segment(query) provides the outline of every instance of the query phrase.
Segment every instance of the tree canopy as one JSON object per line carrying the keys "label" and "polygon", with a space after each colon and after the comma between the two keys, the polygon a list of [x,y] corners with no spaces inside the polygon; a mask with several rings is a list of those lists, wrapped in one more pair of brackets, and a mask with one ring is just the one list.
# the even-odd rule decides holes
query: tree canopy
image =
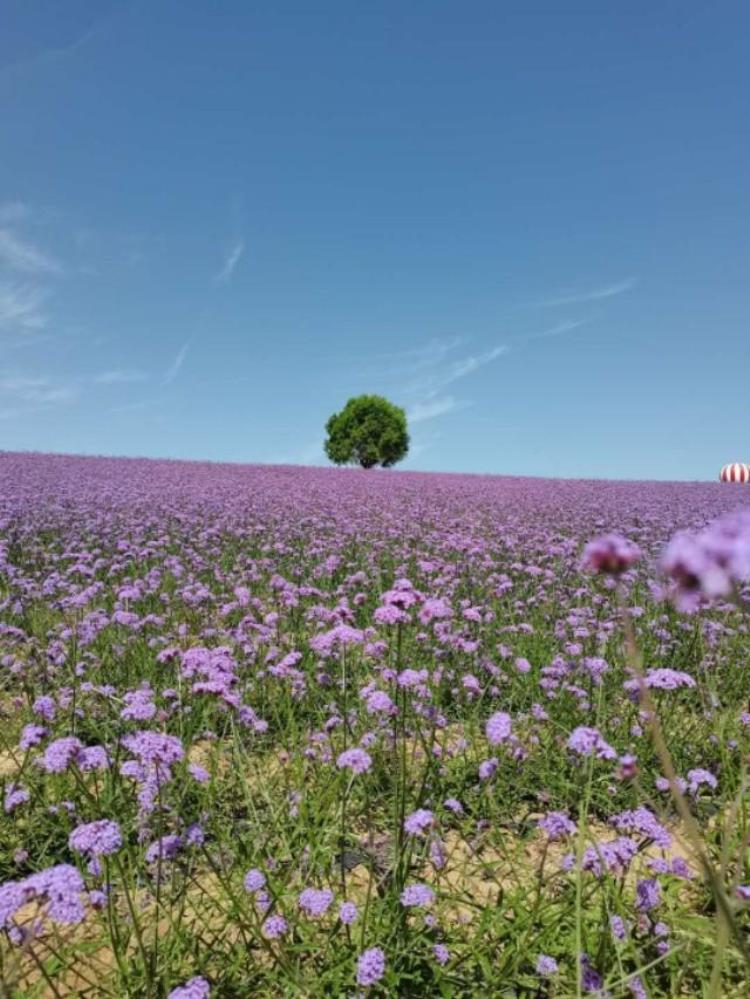
{"label": "tree canopy", "polygon": [[404,458],[408,451],[409,443],[406,414],[404,410],[379,395],[362,395],[349,399],[342,411],[331,416],[326,425],[327,439],[325,443],[325,451],[330,460],[337,464],[358,464],[365,469],[378,465],[389,467]]}

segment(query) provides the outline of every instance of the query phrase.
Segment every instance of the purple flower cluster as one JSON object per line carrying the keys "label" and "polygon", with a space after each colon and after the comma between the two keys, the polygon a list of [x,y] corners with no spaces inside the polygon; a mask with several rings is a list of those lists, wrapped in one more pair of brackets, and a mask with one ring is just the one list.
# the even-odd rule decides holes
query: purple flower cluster
{"label": "purple flower cluster", "polygon": [[674,581],[676,603],[684,610],[695,610],[701,599],[708,600],[729,596],[735,587],[750,580],[750,511],[745,510],[728,514],[716,520],[697,534],[682,532],[676,535],[667,547],[662,559],[662,569]]}
{"label": "purple flower cluster", "polygon": [[594,755],[599,759],[612,760],[617,758],[617,752],[604,740],[599,731],[595,728],[583,726],[578,726],[570,735],[568,741],[568,748],[579,755],[587,757]]}
{"label": "purple flower cluster", "polygon": [[256,893],[266,886],[266,877],[262,872],[255,868],[248,871],[244,879],[244,884],[245,890],[249,893]]}
{"label": "purple flower cluster", "polygon": [[121,848],[123,840],[119,825],[115,822],[110,820],[99,820],[79,826],[71,832],[69,839],[69,846],[73,851],[92,856],[104,856],[114,854]]}
{"label": "purple flower cluster", "polygon": [[585,547],[582,560],[583,568],[598,572],[619,575],[627,570],[638,561],[642,554],[638,546],[617,534],[608,534],[593,539]]}
{"label": "purple flower cluster", "polygon": [[377,946],[364,951],[358,958],[356,978],[358,986],[369,987],[375,985],[384,977],[386,965],[385,955],[382,949]]}
{"label": "purple flower cluster", "polygon": [[485,730],[487,741],[494,746],[498,745],[508,740],[511,735],[511,716],[503,712],[496,712],[487,720]]}
{"label": "purple flower cluster", "polygon": [[286,935],[288,928],[287,920],[282,915],[277,913],[268,917],[263,924],[263,930],[267,939],[272,940],[279,939]]}
{"label": "purple flower cluster", "polygon": [[414,836],[424,836],[434,823],[434,815],[432,811],[425,809],[418,809],[407,816],[404,821],[404,829],[407,834]]}
{"label": "purple flower cluster", "polygon": [[551,841],[555,841],[564,839],[573,835],[577,832],[577,826],[565,813],[553,811],[542,817],[538,822],[539,828],[543,830]]}
{"label": "purple flower cluster", "polygon": [[333,901],[333,892],[327,889],[318,890],[320,889],[307,888],[302,891],[299,896],[299,905],[301,910],[307,915],[313,918],[319,918],[325,914]]}
{"label": "purple flower cluster", "polygon": [[552,977],[560,971],[556,959],[544,954],[538,956],[535,967],[537,974],[543,977]]}
{"label": "purple flower cluster", "polygon": [[8,814],[14,812],[17,808],[30,800],[30,795],[28,790],[10,781],[5,787],[4,796],[4,811]]}
{"label": "purple flower cluster", "polygon": [[646,671],[645,680],[646,686],[653,689],[668,690],[675,690],[681,688],[690,688],[696,685],[694,678],[687,673],[669,668],[659,668]]}
{"label": "purple flower cluster", "polygon": [[168,999],[208,999],[211,992],[210,986],[207,980],[202,977],[194,977],[182,985],[177,987],[170,991]]}
{"label": "purple flower cluster", "polygon": [[341,769],[347,769],[356,775],[360,775],[368,771],[372,764],[372,760],[370,756],[364,749],[358,748],[352,748],[341,753],[337,758],[337,766]]}
{"label": "purple flower cluster", "polygon": [[642,879],[637,882],[636,889],[636,907],[639,911],[648,912],[659,905],[661,898],[661,888],[658,881],[654,879]]}
{"label": "purple flower cluster", "polygon": [[419,908],[431,905],[434,900],[434,892],[429,886],[422,884],[414,884],[405,887],[400,896],[401,904],[405,907],[412,907]]}
{"label": "purple flower cluster", "polygon": [[[597,878],[607,874],[621,875],[627,872],[638,853],[638,846],[635,841],[628,837],[620,837],[612,841],[602,842],[586,848],[581,859],[581,870],[593,873]],[[562,867],[566,870],[572,870],[575,865],[575,855],[571,852],[563,858]]]}
{"label": "purple flower cluster", "polygon": [[38,900],[47,904],[46,911],[49,918],[56,922],[64,924],[78,924],[84,919],[85,913],[82,896],[85,887],[82,877],[76,868],[66,864],[60,864],[48,868],[19,881],[9,881],[0,886],[0,928],[8,928],[18,910],[31,901]]}
{"label": "purple flower cluster", "polygon": [[670,849],[672,842],[672,838],[668,830],[661,824],[653,813],[645,806],[639,806],[638,808],[620,813],[612,817],[610,821],[619,832],[628,833],[632,835],[638,835],[652,841],[658,846],[664,849]]}

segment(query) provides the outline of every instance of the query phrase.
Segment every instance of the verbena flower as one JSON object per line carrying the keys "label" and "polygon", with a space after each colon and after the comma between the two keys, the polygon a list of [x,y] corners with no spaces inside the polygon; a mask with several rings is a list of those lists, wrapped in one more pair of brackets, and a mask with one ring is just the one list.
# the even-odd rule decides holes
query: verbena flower
{"label": "verbena flower", "polygon": [[379,690],[375,690],[367,696],[366,702],[366,708],[369,713],[374,714],[394,714],[397,710],[392,700],[386,692]]}
{"label": "verbena flower", "polygon": [[123,841],[119,825],[114,821],[103,819],[79,826],[71,832],[69,839],[69,847],[76,852],[96,856],[104,856],[114,854],[121,848]]}
{"label": "verbena flower", "polygon": [[450,953],[447,947],[443,944],[438,943],[433,946],[433,954],[438,964],[442,966],[446,964],[450,959]]}
{"label": "verbena flower", "polygon": [[79,739],[75,737],[63,737],[48,744],[44,753],[41,764],[42,768],[49,773],[62,773],[78,759],[83,747]]}
{"label": "verbena flower", "polygon": [[661,898],[661,888],[658,881],[654,879],[642,879],[637,882],[636,889],[636,908],[641,911],[647,912],[659,905]]}
{"label": "verbena flower", "polygon": [[627,936],[627,929],[624,921],[619,915],[612,915],[609,920],[610,928],[613,938],[617,941],[624,941]]}
{"label": "verbena flower", "polygon": [[352,645],[361,644],[364,640],[364,635],[361,630],[345,625],[338,625],[326,633],[317,635],[310,639],[310,646],[319,656],[328,657],[336,650]]}
{"label": "verbena flower", "polygon": [[668,830],[661,824],[653,813],[645,806],[640,806],[633,810],[627,810],[612,817],[610,821],[618,831],[641,835],[652,840],[663,849],[667,849],[671,846],[672,838]]}
{"label": "verbena flower", "polygon": [[619,575],[629,569],[641,556],[641,552],[638,546],[617,534],[608,534],[593,539],[585,546],[582,561],[582,567],[597,572]]}
{"label": "verbena flower", "polygon": [[[630,837],[620,837],[612,841],[599,843],[594,846],[587,847],[581,859],[581,869],[590,872],[599,877],[606,873],[621,874],[625,873],[638,853],[638,846]],[[570,870],[575,866],[576,859],[575,854],[570,853],[563,858],[562,865],[563,869]]]}
{"label": "verbena flower", "polygon": [[434,892],[429,886],[422,884],[408,885],[402,892],[400,896],[401,904],[405,907],[422,907],[429,906],[434,900]]}
{"label": "verbena flower", "polygon": [[617,758],[617,753],[603,738],[597,729],[580,725],[570,735],[568,741],[568,747],[579,755],[586,756],[596,755],[600,759],[612,760]]}
{"label": "verbena flower", "polygon": [[288,925],[286,920],[281,914],[274,914],[266,919],[263,925],[263,932],[268,939],[276,939],[280,938],[286,934],[288,930]]}
{"label": "verbena flower", "polygon": [[0,928],[8,928],[16,912],[31,900],[38,899],[47,903],[46,912],[51,920],[64,924],[78,924],[84,919],[85,912],[81,896],[85,888],[81,875],[75,867],[67,864],[59,864],[43,870],[20,881],[7,882],[0,887]]}
{"label": "verbena flower", "polygon": [[134,691],[125,692],[123,698],[125,705],[120,714],[121,718],[125,720],[149,720],[155,716],[157,708],[153,701],[153,692],[148,686]]}
{"label": "verbena flower", "polygon": [[[655,779],[655,785],[658,791],[666,792],[670,790],[670,782],[668,778],[660,776]],[[684,794],[687,790],[687,782],[684,778],[677,776],[674,782],[675,787],[680,793]]]}
{"label": "verbena flower", "polygon": [[44,738],[47,734],[47,729],[41,726],[32,724],[27,724],[23,729],[19,741],[19,748],[24,751],[41,743]]}
{"label": "verbena flower", "polygon": [[478,769],[478,775],[481,781],[486,781],[493,777],[497,770],[499,765],[499,761],[495,756],[481,762]]}
{"label": "verbena flower", "polygon": [[736,585],[746,582],[750,576],[750,511],[741,511],[723,516],[697,534],[682,532],[675,535],[667,547],[662,558],[662,569],[673,581],[675,599],[679,608],[689,611],[695,610],[701,599],[708,600],[729,596]]}
{"label": "verbena flower", "polygon": [[546,833],[549,839],[555,841],[563,839],[573,835],[577,832],[577,825],[570,819],[566,813],[554,811],[548,813],[538,821],[538,827]]}
{"label": "verbena flower", "polygon": [[691,688],[697,686],[694,678],[685,672],[668,668],[662,668],[648,670],[645,677],[646,685],[650,688],[670,690],[674,690],[682,687]]}
{"label": "verbena flower", "polygon": [[266,884],[266,878],[264,874],[257,869],[253,868],[246,873],[244,880],[244,885],[246,892],[253,893],[260,891]]}
{"label": "verbena flower", "polygon": [[592,965],[590,959],[587,954],[583,953],[579,957],[581,968],[581,977],[583,989],[587,992],[592,993],[599,993],[603,987],[603,978],[599,973]]}
{"label": "verbena flower", "polygon": [[333,900],[333,892],[327,889],[318,890],[318,889],[309,888],[302,891],[299,896],[299,906],[306,914],[314,918],[324,915],[330,906]]}
{"label": "verbena flower", "polygon": [[385,973],[385,955],[382,949],[378,947],[373,947],[364,951],[358,958],[356,979],[359,986],[368,987],[377,984],[383,977]]}
{"label": "verbena flower", "polygon": [[717,778],[708,770],[700,768],[696,768],[688,771],[687,776],[688,786],[690,793],[696,796],[701,786],[706,786],[714,790],[717,788],[718,784]]}
{"label": "verbena flower", "polygon": [[123,745],[143,764],[161,764],[169,766],[177,762],[183,758],[184,754],[183,746],[179,739],[173,736],[148,730],[143,730],[123,738]]}
{"label": "verbena flower", "polygon": [[337,766],[341,769],[349,769],[355,774],[360,775],[368,771],[372,764],[372,760],[368,753],[363,749],[359,748],[352,748],[341,753],[337,758]]}
{"label": "verbena flower", "polygon": [[208,981],[202,977],[194,977],[182,985],[175,988],[169,994],[168,999],[207,999],[210,995],[211,990]]}
{"label": "verbena flower", "polygon": [[434,815],[432,811],[425,809],[417,809],[406,817],[404,821],[404,831],[410,835],[417,836],[423,836],[434,823]]}
{"label": "verbena flower", "polygon": [[27,789],[10,781],[6,786],[4,794],[4,811],[9,814],[16,810],[20,806],[30,800],[30,794]]}
{"label": "verbena flower", "polygon": [[183,840],[179,835],[173,834],[166,834],[151,844],[146,851],[145,855],[145,859],[148,864],[155,864],[173,859],[180,851],[183,847]]}
{"label": "verbena flower", "polygon": [[56,705],[53,698],[45,695],[35,699],[32,709],[33,713],[41,717],[46,721],[50,722],[54,720],[56,713]]}
{"label": "verbena flower", "polygon": [[512,724],[510,715],[503,712],[496,712],[487,720],[485,730],[487,740],[492,745],[498,745],[506,741],[510,738]]}
{"label": "verbena flower", "polygon": [[191,775],[198,783],[205,784],[210,782],[210,774],[205,768],[200,765],[195,763],[188,764],[188,771]]}
{"label": "verbena flower", "polygon": [[447,858],[444,843],[437,837],[435,836],[430,839],[429,852],[430,861],[436,870],[441,870],[446,866]]}
{"label": "verbena flower", "polygon": [[633,754],[625,754],[620,756],[618,762],[619,764],[617,772],[618,779],[625,781],[633,779],[638,773],[637,757]]}
{"label": "verbena flower", "polygon": [[427,624],[434,620],[441,620],[450,619],[453,615],[453,610],[447,602],[439,598],[429,598],[424,601],[417,616],[422,624]]}
{"label": "verbena flower", "polygon": [[81,772],[86,773],[104,769],[109,766],[110,761],[108,751],[102,746],[94,745],[96,746],[86,746],[77,754],[76,763]]}
{"label": "verbena flower", "polygon": [[558,973],[559,969],[557,961],[549,955],[540,954],[537,959],[535,966],[537,974],[543,977],[551,977]]}

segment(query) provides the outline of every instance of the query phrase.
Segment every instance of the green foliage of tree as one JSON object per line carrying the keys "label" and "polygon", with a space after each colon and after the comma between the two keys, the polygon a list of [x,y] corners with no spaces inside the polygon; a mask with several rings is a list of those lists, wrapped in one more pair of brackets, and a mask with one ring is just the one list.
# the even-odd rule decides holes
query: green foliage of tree
{"label": "green foliage of tree", "polygon": [[382,397],[375,395],[363,395],[349,399],[342,411],[331,416],[326,425],[327,439],[325,443],[325,451],[330,460],[337,464],[358,464],[365,468],[371,468],[377,465],[389,467],[404,458],[408,451],[409,438],[405,411]]}

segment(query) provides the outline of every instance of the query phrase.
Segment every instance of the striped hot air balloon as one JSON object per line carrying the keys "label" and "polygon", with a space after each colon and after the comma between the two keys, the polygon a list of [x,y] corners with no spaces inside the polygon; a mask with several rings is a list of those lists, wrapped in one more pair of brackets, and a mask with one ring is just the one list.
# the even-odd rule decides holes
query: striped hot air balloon
{"label": "striped hot air balloon", "polygon": [[750,465],[742,463],[731,463],[726,465],[720,470],[720,482],[745,483],[750,483]]}

